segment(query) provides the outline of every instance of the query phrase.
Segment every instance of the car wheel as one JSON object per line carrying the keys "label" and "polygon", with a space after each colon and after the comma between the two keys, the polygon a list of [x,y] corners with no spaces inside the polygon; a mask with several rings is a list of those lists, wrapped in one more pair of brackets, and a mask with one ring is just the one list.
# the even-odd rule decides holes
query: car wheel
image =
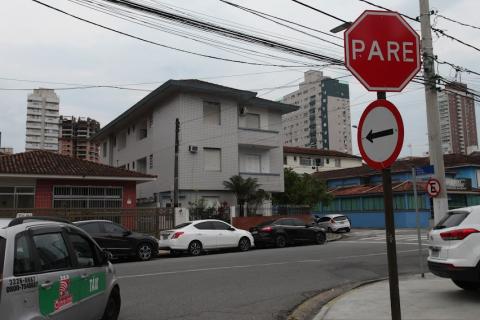
{"label": "car wheel", "polygon": [[240,251],[248,251],[250,249],[251,245],[250,240],[246,237],[242,237],[239,241],[238,247]]}
{"label": "car wheel", "polygon": [[480,289],[480,282],[472,282],[466,281],[454,280],[452,279],[453,282],[459,287],[467,291],[475,291],[479,289]]}
{"label": "car wheel", "polygon": [[345,229],[346,233],[348,233],[352,230],[349,228],[347,228]]}
{"label": "car wheel", "polygon": [[102,320],[117,320],[120,312],[121,304],[121,300],[119,292],[119,289],[115,287],[112,291],[108,299],[106,307],[103,315]]}
{"label": "car wheel", "polygon": [[277,248],[283,248],[287,245],[287,241],[285,236],[281,235],[277,235],[275,239],[275,244]]}
{"label": "car wheel", "polygon": [[153,254],[152,246],[150,244],[146,243],[141,243],[138,247],[137,252],[137,256],[139,260],[143,261],[147,261],[151,259]]}
{"label": "car wheel", "polygon": [[324,233],[322,232],[318,232],[316,235],[315,240],[316,244],[319,244],[320,245],[325,243],[326,241],[326,237]]}
{"label": "car wheel", "polygon": [[199,240],[194,240],[196,241],[193,241],[189,244],[188,249],[189,254],[193,256],[197,256],[201,254],[202,250],[202,245]]}

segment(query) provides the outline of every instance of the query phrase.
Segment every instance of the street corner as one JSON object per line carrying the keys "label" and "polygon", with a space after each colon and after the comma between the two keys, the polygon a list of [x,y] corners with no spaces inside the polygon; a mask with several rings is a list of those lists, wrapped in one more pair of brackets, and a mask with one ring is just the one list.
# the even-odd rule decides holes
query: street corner
{"label": "street corner", "polygon": [[[419,275],[405,276],[399,280],[402,317],[406,319],[477,319],[474,315],[478,309],[478,300],[480,292],[469,292],[459,289],[448,279],[440,278],[427,273],[424,279]],[[364,320],[391,319],[388,280],[380,280],[372,283],[365,283],[331,299],[324,305],[313,319],[318,320],[349,319]]]}

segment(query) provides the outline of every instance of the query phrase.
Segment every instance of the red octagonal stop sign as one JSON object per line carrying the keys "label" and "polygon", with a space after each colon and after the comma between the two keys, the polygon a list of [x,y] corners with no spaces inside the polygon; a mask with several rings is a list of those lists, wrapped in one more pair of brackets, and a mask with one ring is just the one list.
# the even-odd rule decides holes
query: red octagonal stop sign
{"label": "red octagonal stop sign", "polygon": [[413,29],[397,12],[367,10],[349,27],[344,36],[345,46],[345,65],[369,91],[401,91],[420,69],[421,62],[420,57],[420,39],[418,35]]}

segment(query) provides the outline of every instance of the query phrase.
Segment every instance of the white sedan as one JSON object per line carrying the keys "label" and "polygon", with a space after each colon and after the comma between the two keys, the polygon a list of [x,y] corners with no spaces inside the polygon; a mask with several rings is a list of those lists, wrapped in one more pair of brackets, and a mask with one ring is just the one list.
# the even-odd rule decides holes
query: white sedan
{"label": "white sedan", "polygon": [[159,249],[170,250],[172,255],[185,251],[194,256],[200,255],[204,251],[231,248],[237,248],[241,251],[248,251],[254,244],[254,240],[250,232],[236,228],[220,220],[196,220],[198,221],[187,222],[177,226],[171,230],[160,232]]}

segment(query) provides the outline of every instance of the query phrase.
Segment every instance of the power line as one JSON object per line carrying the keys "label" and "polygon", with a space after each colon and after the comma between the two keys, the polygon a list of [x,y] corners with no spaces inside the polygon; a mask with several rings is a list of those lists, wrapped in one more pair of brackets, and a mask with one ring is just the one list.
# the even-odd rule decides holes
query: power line
{"label": "power line", "polygon": [[120,34],[128,37],[158,46],[181,52],[203,57],[212,59],[238,63],[252,65],[260,66],[281,67],[287,68],[292,67],[300,67],[297,65],[293,66],[291,65],[271,64],[257,63],[239,60],[224,58],[219,57],[195,52],[166,45],[153,41],[149,40],[130,34],[108,27],[80,17],[59,9],[37,0],[31,0],[48,8],[66,15],[76,19],[98,27]]}
{"label": "power line", "polygon": [[462,22],[451,18],[449,18],[443,15],[436,13],[436,15],[438,18],[442,18],[448,21],[456,23],[463,26],[468,27],[475,29],[480,30],[480,27],[473,25]]}
{"label": "power line", "polygon": [[304,3],[297,0],[290,0],[296,3],[306,7],[315,11],[321,13],[334,19],[340,21],[344,23],[349,23],[349,22],[338,17],[328,13],[324,11],[317,8],[316,8]]}
{"label": "power line", "polygon": [[130,1],[122,0],[115,1],[113,0],[105,0],[103,1],[113,2],[116,4],[125,6],[135,10],[139,10],[156,15],[164,19],[178,23],[204,31],[214,33],[226,37],[236,39],[270,48],[272,48],[300,56],[312,59],[326,62],[334,64],[343,64],[343,60],[330,57],[325,55],[294,47],[287,44],[259,37],[248,34],[223,27],[222,26],[190,18],[184,17],[161,10],[141,5]]}
{"label": "power line", "polygon": [[[233,6],[242,10],[253,14],[262,18],[270,21],[290,29],[301,33],[322,41],[329,43],[338,47],[343,48],[343,46],[329,40],[324,39],[312,34],[293,27],[283,23],[277,21],[269,17],[273,17],[262,12],[238,5],[225,0],[218,0],[220,1],[231,6]],[[281,21],[289,21],[287,20],[281,19],[283,20]],[[275,19],[280,19],[276,17],[275,17]]]}

